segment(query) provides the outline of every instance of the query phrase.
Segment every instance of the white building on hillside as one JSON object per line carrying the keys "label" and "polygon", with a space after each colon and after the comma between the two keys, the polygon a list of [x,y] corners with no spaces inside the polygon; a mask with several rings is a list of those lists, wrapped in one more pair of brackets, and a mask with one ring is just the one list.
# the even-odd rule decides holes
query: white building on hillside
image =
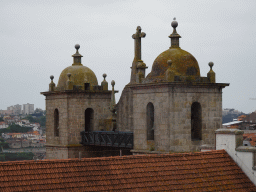
{"label": "white building on hillside", "polygon": [[23,104],[23,114],[28,114],[26,115],[34,113],[34,104],[32,104],[26,103],[28,104]]}

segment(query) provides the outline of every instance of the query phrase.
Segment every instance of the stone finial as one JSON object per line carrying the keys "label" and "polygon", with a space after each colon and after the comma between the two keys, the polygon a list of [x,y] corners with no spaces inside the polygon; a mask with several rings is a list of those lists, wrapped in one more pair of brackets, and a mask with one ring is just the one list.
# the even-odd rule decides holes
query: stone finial
{"label": "stone finial", "polygon": [[106,91],[107,89],[108,91],[108,83],[105,78],[107,77],[107,75],[105,72],[103,75],[104,80],[103,78],[103,81],[101,82],[102,90]]}
{"label": "stone finial", "polygon": [[172,22],[171,25],[174,29],[175,28],[178,26],[178,22],[177,22],[175,17],[174,17]]}
{"label": "stone finial", "polygon": [[54,76],[52,75],[50,76],[51,82],[49,85],[49,91],[54,91],[55,89],[55,83],[53,82]]}
{"label": "stone finial", "polygon": [[170,82],[174,82],[175,72],[171,69],[172,61],[173,60],[169,60],[167,61],[168,67],[165,73],[165,77],[166,81]]}
{"label": "stone finial", "polygon": [[216,80],[215,77],[216,79],[215,75],[216,77],[214,70],[213,72],[212,68],[214,64],[213,62],[209,62],[208,65],[210,66],[210,70],[207,74],[207,77],[210,83],[215,83],[216,81]]}
{"label": "stone finial", "polygon": [[73,64],[71,65],[82,65],[81,62],[81,57],[84,57],[79,53],[78,49],[80,48],[80,45],[78,44],[75,45],[76,53],[71,56],[75,59],[73,59]]}
{"label": "stone finial", "polygon": [[111,82],[112,88],[111,101],[110,106],[110,110],[112,113],[115,109],[115,104],[116,106],[115,99],[115,93],[114,88],[115,82],[113,79]]}
{"label": "stone finial", "polygon": [[109,109],[111,113],[111,118],[110,118],[112,121],[112,130],[115,131],[116,129],[116,107],[115,96],[115,92],[114,88],[115,82],[113,79],[111,82],[112,87],[111,100],[110,106]]}
{"label": "stone finial", "polygon": [[115,82],[113,79],[111,82],[112,88],[111,101],[110,106],[109,108],[111,113],[112,113],[113,129],[114,131],[116,128],[116,123],[115,125],[116,117],[116,106],[115,97],[115,93],[114,88]]}
{"label": "stone finial", "polygon": [[138,60],[137,69],[136,79],[136,83],[142,83],[142,79],[146,78],[145,77],[145,72],[146,68],[148,68],[145,63],[141,60]]}
{"label": "stone finial", "polygon": [[75,48],[77,51],[78,53],[78,49],[81,47],[79,46],[81,45],[77,44],[76,43]]}
{"label": "stone finial", "polygon": [[209,62],[208,66],[209,64],[210,67],[210,69],[211,71],[214,64],[213,62]]}
{"label": "stone finial", "polygon": [[167,61],[168,67],[171,67],[172,63],[172,60],[169,60]]}
{"label": "stone finial", "polygon": [[112,88],[114,88],[115,82],[113,79],[111,82]]}
{"label": "stone finial", "polygon": [[138,60],[137,69],[144,69],[148,68],[144,62],[142,60]]}
{"label": "stone finial", "polygon": [[178,21],[177,23],[175,16],[171,24],[171,25],[173,28],[173,33],[168,37],[171,38],[171,47],[169,48],[179,48],[179,38],[181,38],[181,36],[177,33],[176,29],[178,26]]}
{"label": "stone finial", "polygon": [[68,81],[67,79],[66,86],[66,90],[73,90],[74,82],[73,84],[73,80],[72,82],[70,78],[71,78],[71,73],[67,73]]}

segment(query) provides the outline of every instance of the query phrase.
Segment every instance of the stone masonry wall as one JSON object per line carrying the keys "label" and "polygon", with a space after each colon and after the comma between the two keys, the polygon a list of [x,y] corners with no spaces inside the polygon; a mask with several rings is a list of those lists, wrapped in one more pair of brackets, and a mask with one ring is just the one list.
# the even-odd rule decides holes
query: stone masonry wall
{"label": "stone masonry wall", "polygon": [[[215,87],[183,86],[150,86],[133,89],[133,118],[134,124],[134,150],[149,150],[152,144],[152,142],[146,140],[147,135],[146,132],[147,128],[146,121],[146,108],[148,103],[152,102],[154,106],[155,120],[155,132],[154,149],[158,151],[171,151],[176,152],[199,151],[201,145],[209,145],[214,146],[215,135],[214,131],[221,127],[222,119],[222,91]],[[202,141],[191,141],[191,106],[193,102],[198,102],[201,104],[202,112]]]}
{"label": "stone masonry wall", "polygon": [[[80,143],[81,139],[80,132],[84,130],[85,125],[84,116],[85,110],[88,108],[92,108],[94,112],[94,121],[93,130],[100,130],[99,120],[108,118],[111,114],[109,110],[109,107],[111,99],[111,92],[103,93],[82,93],[76,92],[74,93],[65,93],[58,95],[52,95],[46,96],[46,143],[47,147],[46,152],[46,158],[54,159],[65,158],[73,158],[78,156],[78,151],[75,147],[81,147]],[[54,110],[57,108],[59,111],[59,137],[54,136]],[[69,147],[69,149],[66,148]]]}
{"label": "stone masonry wall", "polygon": [[117,112],[117,130],[120,131],[133,131],[133,93],[131,88],[126,86],[122,92],[120,99],[117,105],[118,105]]}

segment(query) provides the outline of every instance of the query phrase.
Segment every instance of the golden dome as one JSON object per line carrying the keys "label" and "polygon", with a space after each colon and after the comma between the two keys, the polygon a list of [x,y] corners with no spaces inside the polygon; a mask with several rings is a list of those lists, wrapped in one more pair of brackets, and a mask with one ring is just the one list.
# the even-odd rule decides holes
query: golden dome
{"label": "golden dome", "polygon": [[200,71],[198,63],[194,56],[190,54],[190,53],[186,51],[181,49],[179,46],[179,38],[181,38],[181,36],[177,33],[176,28],[178,25],[178,21],[177,23],[176,18],[174,18],[174,20],[171,24],[173,28],[173,33],[169,36],[171,39],[171,47],[167,50],[161,53],[155,60],[153,64],[151,72],[148,74],[147,78],[164,78],[168,65],[167,61],[172,59],[171,69],[175,74],[177,76],[200,76]]}
{"label": "golden dome", "polygon": [[152,78],[156,77],[157,78],[163,78],[168,67],[167,61],[172,59],[172,63],[171,68],[175,73],[175,75],[180,76],[200,76],[200,71],[198,63],[194,56],[192,55],[188,52],[179,48],[174,48],[170,47],[169,49],[161,53],[155,60],[153,64],[151,72],[148,74],[147,78]]}
{"label": "golden dome", "polygon": [[92,70],[82,65],[80,66],[70,66],[64,69],[60,75],[57,87],[60,90],[65,90],[67,80],[68,80],[67,74],[69,73],[71,74],[71,78],[70,78],[74,83],[74,85],[82,86],[82,90],[84,90],[84,83],[90,83],[90,86],[94,86],[98,85],[98,82],[96,76]]}
{"label": "golden dome", "polygon": [[66,85],[68,78],[67,74],[68,76],[69,72],[71,75],[70,79],[73,83],[74,86],[81,86],[82,90],[84,90],[84,83],[90,83],[90,87],[98,85],[98,82],[96,76],[93,71],[89,68],[81,64],[81,59],[82,55],[79,54],[78,49],[81,47],[77,44],[75,47],[77,50],[75,54],[71,56],[75,57],[74,58],[74,63],[70,66],[66,68],[61,72],[58,83],[57,88],[57,90],[64,90],[66,89]]}

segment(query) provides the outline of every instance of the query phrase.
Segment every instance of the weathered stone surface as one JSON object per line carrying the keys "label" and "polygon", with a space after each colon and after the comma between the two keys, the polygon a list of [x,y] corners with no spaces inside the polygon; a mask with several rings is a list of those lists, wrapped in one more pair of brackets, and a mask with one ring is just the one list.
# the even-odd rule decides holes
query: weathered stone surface
{"label": "weathered stone surface", "polygon": [[[159,151],[183,152],[194,151],[199,151],[201,145],[205,145],[214,146],[215,130],[221,127],[222,119],[222,90],[218,87],[218,83],[214,86],[200,85],[194,85],[196,86],[186,84],[180,85],[173,83],[159,85],[159,84],[147,84],[143,86],[134,85],[126,86],[119,101],[118,106],[117,117],[118,129],[124,131],[134,131],[134,149],[139,150],[148,150],[150,146],[147,140],[146,108],[148,103],[151,102],[154,106],[154,123],[155,127],[154,132],[155,137],[154,150]],[[202,140],[198,141],[191,141],[191,106],[193,102],[199,102],[202,109]]]}
{"label": "weathered stone surface", "polygon": [[[65,93],[46,95],[46,129],[47,141],[46,145],[48,146],[46,150],[47,159],[58,159],[73,158],[78,157],[79,151],[85,153],[84,148],[80,145],[81,139],[80,131],[84,131],[85,125],[85,110],[88,108],[92,108],[94,112],[94,118],[93,130],[101,130],[103,126],[99,123],[104,119],[106,119],[112,114],[109,110],[110,103],[111,99],[111,91],[103,93],[87,93],[83,92]],[[54,112],[55,108],[59,110],[59,136],[54,136]]]}

